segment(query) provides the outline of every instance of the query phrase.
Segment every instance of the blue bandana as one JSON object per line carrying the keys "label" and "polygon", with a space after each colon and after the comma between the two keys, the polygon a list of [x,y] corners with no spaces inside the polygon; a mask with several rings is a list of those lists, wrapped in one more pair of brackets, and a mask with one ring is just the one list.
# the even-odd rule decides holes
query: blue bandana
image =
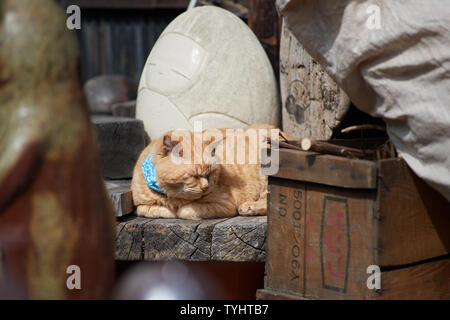
{"label": "blue bandana", "polygon": [[154,164],[152,161],[152,154],[150,151],[150,153],[145,159],[142,164],[142,171],[146,182],[149,187],[154,190],[163,194],[166,194],[163,190],[158,187],[157,182],[156,174],[154,166]]}

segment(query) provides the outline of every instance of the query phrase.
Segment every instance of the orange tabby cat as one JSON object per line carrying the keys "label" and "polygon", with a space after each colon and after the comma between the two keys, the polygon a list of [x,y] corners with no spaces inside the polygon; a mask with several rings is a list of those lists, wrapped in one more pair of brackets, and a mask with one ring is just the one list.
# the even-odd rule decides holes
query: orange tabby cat
{"label": "orange tabby cat", "polygon": [[[134,203],[137,207],[137,215],[152,218],[179,218],[196,220],[206,218],[230,217],[237,215],[266,215],[267,207],[266,199],[267,191],[267,177],[260,174],[260,162],[259,151],[254,148],[250,151],[249,137],[246,137],[245,154],[246,160],[244,164],[239,164],[235,161],[223,163],[227,148],[225,129],[218,129],[223,135],[223,139],[205,139],[197,146],[191,142],[187,151],[184,144],[173,139],[173,132],[168,133],[158,139],[151,142],[142,152],[134,169],[131,187]],[[199,146],[204,150],[209,146],[211,154],[216,161],[206,161],[202,159],[196,164],[175,163],[171,157],[171,153],[177,151],[180,156],[186,156],[190,149],[192,159],[196,158],[194,152],[199,152]],[[156,178],[157,186],[150,188],[144,176],[142,164],[151,157],[151,165]],[[252,152],[257,154],[257,163],[248,161]],[[259,128],[274,128],[266,125],[262,126],[249,126],[244,130]],[[188,133],[192,139],[194,142],[194,133]]]}

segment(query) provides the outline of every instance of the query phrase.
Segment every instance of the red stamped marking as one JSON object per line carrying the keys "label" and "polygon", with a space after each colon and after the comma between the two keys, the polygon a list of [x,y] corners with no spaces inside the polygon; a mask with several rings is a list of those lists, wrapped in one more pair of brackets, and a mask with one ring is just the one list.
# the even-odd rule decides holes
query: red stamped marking
{"label": "red stamped marking", "polygon": [[321,249],[322,281],[324,289],[332,290],[344,293],[346,292],[347,284],[348,264],[350,255],[350,242],[348,216],[348,204],[346,199],[325,196],[321,226],[320,249]]}

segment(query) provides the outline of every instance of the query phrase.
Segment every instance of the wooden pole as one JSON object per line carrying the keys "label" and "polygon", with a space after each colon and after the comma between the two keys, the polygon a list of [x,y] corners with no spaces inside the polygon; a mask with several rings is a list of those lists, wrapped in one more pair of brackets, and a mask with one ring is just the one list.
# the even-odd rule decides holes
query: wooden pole
{"label": "wooden pole", "polygon": [[315,141],[307,138],[299,139],[299,142],[289,142],[299,146],[304,151],[310,151],[327,154],[364,158],[368,156],[372,156],[374,152],[370,151],[364,150],[336,145],[328,142],[320,141]]}
{"label": "wooden pole", "polygon": [[275,1],[261,0],[249,0],[248,25],[259,39],[267,54],[278,80],[279,70],[279,52],[280,26],[279,19],[275,4]]}
{"label": "wooden pole", "polygon": [[345,156],[355,158],[373,158],[376,154],[376,150],[365,150],[343,146],[333,144],[328,142],[322,141],[315,141],[307,138],[303,138],[297,141],[279,141],[279,148],[285,148],[300,151],[304,151],[315,152],[323,154],[327,154],[341,156]]}
{"label": "wooden pole", "polygon": [[386,128],[382,126],[369,124],[366,124],[362,125],[356,125],[345,128],[341,130],[341,133],[348,133],[353,131],[364,130],[375,130],[379,131],[386,132]]}

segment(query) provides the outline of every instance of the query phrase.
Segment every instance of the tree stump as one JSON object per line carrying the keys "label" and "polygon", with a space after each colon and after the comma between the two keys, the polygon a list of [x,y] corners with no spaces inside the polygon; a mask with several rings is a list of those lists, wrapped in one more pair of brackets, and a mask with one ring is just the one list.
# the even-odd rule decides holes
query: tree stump
{"label": "tree stump", "polygon": [[333,133],[333,129],[338,126],[350,107],[350,101],[347,95],[315,60],[311,57],[287,28],[283,24],[281,33],[280,50],[280,81],[282,105],[282,126],[284,131],[288,133],[296,139],[307,138],[321,140],[329,140]]}
{"label": "tree stump", "polygon": [[265,246],[266,242],[267,216],[259,216],[249,217],[237,216],[229,218],[207,219],[197,221],[180,219],[152,219],[130,215],[121,219],[116,226],[116,243],[115,256],[116,260],[133,261],[164,261],[176,259],[190,261],[230,261],[237,262],[264,261],[266,256]]}

